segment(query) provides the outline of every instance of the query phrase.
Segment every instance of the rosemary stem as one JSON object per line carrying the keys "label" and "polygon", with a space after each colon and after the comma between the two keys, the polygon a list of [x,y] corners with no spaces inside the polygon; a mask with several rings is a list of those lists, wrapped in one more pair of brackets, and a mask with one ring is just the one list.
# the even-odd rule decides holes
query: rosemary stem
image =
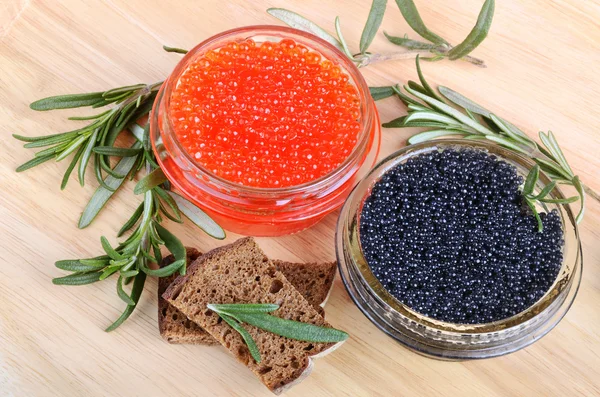
{"label": "rosemary stem", "polygon": [[165,81],[161,81],[156,83],[147,85],[144,87],[139,89],[135,94],[131,96],[121,103],[113,109],[120,110],[124,109],[127,105],[137,101],[139,97],[149,94],[158,89]]}
{"label": "rosemary stem", "polygon": [[461,58],[459,59],[462,61],[468,62],[476,66],[483,68],[487,68],[487,65],[486,65],[484,60],[474,57],[468,55]]}
{"label": "rosemary stem", "polygon": [[[151,214],[152,210],[151,206],[146,203],[151,202],[152,198],[152,193],[153,192],[149,191],[145,193],[144,202],[144,218],[143,223],[145,219],[146,220],[141,238],[141,249],[148,251],[150,248],[150,244],[148,227],[150,226]],[[152,165],[146,161],[145,169],[147,174],[152,173]],[[147,218],[146,214],[150,215]]]}
{"label": "rosemary stem", "polygon": [[599,202],[600,202],[600,195],[599,193],[595,191],[587,185],[583,185],[584,190],[588,196],[594,199]]}
{"label": "rosemary stem", "polygon": [[392,53],[384,54],[370,54],[362,59],[359,64],[359,67],[364,67],[369,65],[378,63],[390,60],[397,60],[414,59],[419,55],[423,56],[432,54],[426,50],[408,50],[408,51]]}
{"label": "rosemary stem", "polygon": [[[421,57],[428,56],[435,56],[440,54],[438,53],[446,54],[452,47],[444,48],[436,48],[435,52],[424,49],[414,50],[409,50],[401,52],[382,54],[370,54],[362,58],[357,67],[364,67],[370,65],[392,60],[398,60],[415,59],[419,54]],[[483,68],[487,67],[484,60],[470,56],[466,56],[459,59],[462,61],[468,62],[476,66]]]}

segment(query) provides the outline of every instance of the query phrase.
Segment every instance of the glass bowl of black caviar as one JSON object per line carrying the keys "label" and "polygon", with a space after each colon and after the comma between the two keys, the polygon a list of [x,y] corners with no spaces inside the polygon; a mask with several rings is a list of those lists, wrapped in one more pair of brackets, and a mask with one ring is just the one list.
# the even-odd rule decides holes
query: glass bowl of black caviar
{"label": "glass bowl of black caviar", "polygon": [[[535,216],[523,201],[522,186],[526,175],[534,164],[530,159],[513,153],[497,145],[481,141],[439,140],[409,146],[384,159],[356,186],[341,210],[336,232],[336,250],[342,279],[352,299],[366,316],[384,332],[417,352],[436,358],[454,360],[495,357],[518,350],[541,338],[561,320],[572,304],[580,283],[582,271],[582,253],[576,222],[569,207],[556,204],[538,203],[538,209],[544,229],[540,232]],[[536,187],[538,193],[550,180],[542,173]],[[551,194],[553,199],[565,198],[558,187]]]}

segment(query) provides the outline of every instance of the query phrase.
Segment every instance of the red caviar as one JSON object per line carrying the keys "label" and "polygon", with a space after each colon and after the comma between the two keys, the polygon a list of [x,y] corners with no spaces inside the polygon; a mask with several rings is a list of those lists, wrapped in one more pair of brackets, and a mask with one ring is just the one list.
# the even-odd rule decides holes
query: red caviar
{"label": "red caviar", "polygon": [[235,183],[253,187],[276,188],[295,186],[320,178],[340,166],[352,153],[361,130],[360,116],[360,101],[357,90],[349,81],[348,75],[337,65],[290,39],[256,44],[251,38],[241,42],[232,41],[217,49],[208,51],[191,61],[173,89],[169,106],[172,126],[178,140],[182,146],[197,163],[218,176]]}

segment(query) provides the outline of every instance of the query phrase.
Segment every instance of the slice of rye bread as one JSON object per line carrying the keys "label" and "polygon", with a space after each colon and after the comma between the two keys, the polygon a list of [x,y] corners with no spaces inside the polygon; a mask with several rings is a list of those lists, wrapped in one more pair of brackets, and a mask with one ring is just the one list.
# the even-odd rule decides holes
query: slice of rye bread
{"label": "slice of rye bread", "polygon": [[[158,323],[161,336],[168,342],[174,344],[190,344],[213,345],[217,345],[220,343],[201,327],[190,320],[176,308],[167,302],[162,296],[169,286],[177,277],[178,272],[168,277],[159,278],[158,285]],[[187,258],[186,258],[188,266],[200,256],[201,252],[193,248],[186,247]],[[163,259],[160,265],[162,267],[166,266],[174,262],[174,257],[171,254]]]}
{"label": "slice of rye bread", "polygon": [[293,340],[274,334],[246,324],[243,325],[256,342],[262,359],[260,363],[255,362],[241,336],[235,331],[216,314],[206,308],[208,303],[274,303],[280,305],[279,309],[271,314],[279,317],[322,326],[330,326],[323,318],[276,268],[251,238],[244,238],[232,244],[214,250],[198,258],[188,270],[186,275],[178,277],[162,296],[193,321],[204,328],[255,374],[270,390],[277,394],[300,381],[312,371],[312,359],[330,352],[342,343],[315,343]]}
{"label": "slice of rye bread", "polygon": [[[274,260],[273,264],[283,273],[286,278],[323,317],[324,313],[323,307],[332,288],[336,270],[336,262],[314,263],[296,263]],[[186,316],[173,306],[168,303],[162,296],[170,284],[178,277],[177,273],[171,276],[160,278],[158,282],[158,321],[160,334],[168,342],[174,344],[186,344],[215,345],[220,343],[201,327],[189,320]],[[201,255],[200,251],[186,246],[188,267]],[[174,262],[174,257],[170,255],[163,259],[160,266],[164,267]]]}

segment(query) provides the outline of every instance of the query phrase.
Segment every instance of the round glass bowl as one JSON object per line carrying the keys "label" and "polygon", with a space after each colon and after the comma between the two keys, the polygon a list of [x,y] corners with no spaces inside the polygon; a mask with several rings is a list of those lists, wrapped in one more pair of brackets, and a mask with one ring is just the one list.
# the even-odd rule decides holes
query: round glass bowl
{"label": "round glass bowl", "polygon": [[[376,161],[380,143],[380,123],[376,108],[365,81],[354,64],[332,45],[317,37],[294,29],[276,26],[251,26],[223,32],[206,40],[187,53],[163,85],[157,97],[150,121],[150,135],[158,161],[172,185],[182,194],[203,209],[225,229],[240,234],[256,236],[276,236],[294,233],[309,227],[343,204],[355,183],[367,173]],[[243,186],[221,178],[198,164],[183,148],[176,138],[169,116],[169,105],[171,94],[179,79],[190,63],[207,51],[217,49],[232,41],[243,41],[250,38],[258,44],[266,41],[277,42],[283,39],[291,39],[317,52],[341,68],[349,77],[349,81],[356,87],[360,101],[359,121],[361,126],[356,145],[349,157],[336,169],[319,179],[300,185],[284,188],[259,188]]]}
{"label": "round glass bowl", "polygon": [[[568,207],[551,204],[542,209],[548,211],[556,209],[562,221],[564,235],[563,264],[555,281],[546,294],[527,310],[500,321],[482,324],[458,324],[443,322],[421,315],[389,294],[371,271],[363,255],[360,240],[360,215],[364,201],[376,181],[390,169],[420,154],[452,148],[471,148],[485,151],[515,166],[519,174],[525,177],[528,171],[534,164],[531,160],[492,144],[478,141],[452,140],[439,140],[409,146],[393,154],[382,161],[358,184],[348,198],[341,211],[337,226],[336,239],[336,250],[340,273],[351,298],[364,314],[378,327],[390,336],[417,352],[437,359],[457,360],[487,358],[508,354],[531,344],[549,332],[564,316],[573,302],[580,284],[582,272],[582,251],[576,223],[572,212]],[[536,191],[549,182],[549,178],[540,172],[540,179]],[[553,191],[553,198],[564,198],[559,189]]]}

